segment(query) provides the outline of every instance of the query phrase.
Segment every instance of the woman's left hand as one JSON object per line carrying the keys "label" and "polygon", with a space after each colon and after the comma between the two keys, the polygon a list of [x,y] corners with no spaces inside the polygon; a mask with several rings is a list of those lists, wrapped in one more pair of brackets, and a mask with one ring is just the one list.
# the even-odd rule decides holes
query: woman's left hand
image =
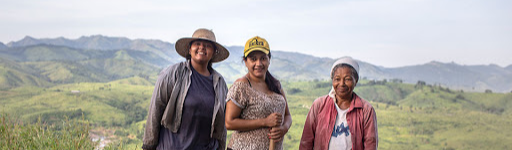
{"label": "woman's left hand", "polygon": [[277,142],[282,140],[284,136],[287,132],[288,130],[285,126],[281,125],[282,126],[272,127],[270,130],[270,135],[269,133],[270,138],[274,140],[274,142]]}

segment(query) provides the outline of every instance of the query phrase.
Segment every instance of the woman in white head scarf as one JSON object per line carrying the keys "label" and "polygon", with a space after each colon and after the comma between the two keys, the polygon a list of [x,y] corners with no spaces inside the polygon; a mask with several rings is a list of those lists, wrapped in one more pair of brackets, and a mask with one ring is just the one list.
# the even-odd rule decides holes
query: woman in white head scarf
{"label": "woman in white head scarf", "polygon": [[325,150],[329,149],[344,150],[359,150],[368,149],[372,150],[377,149],[378,142],[377,123],[377,119],[375,111],[371,104],[360,97],[353,91],[357,84],[359,77],[359,66],[356,61],[349,57],[343,57],[334,63],[331,70],[332,88],[328,95],[317,98],[313,103],[308,114],[304,127],[299,149],[304,150],[320,149]]}

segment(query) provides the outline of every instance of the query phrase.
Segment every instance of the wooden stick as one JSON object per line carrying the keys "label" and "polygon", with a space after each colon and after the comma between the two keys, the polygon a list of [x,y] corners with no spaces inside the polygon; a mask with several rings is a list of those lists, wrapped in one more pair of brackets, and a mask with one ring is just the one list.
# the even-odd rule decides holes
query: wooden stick
{"label": "wooden stick", "polygon": [[275,148],[275,143],[273,139],[270,139],[270,141],[269,150],[274,150]]}

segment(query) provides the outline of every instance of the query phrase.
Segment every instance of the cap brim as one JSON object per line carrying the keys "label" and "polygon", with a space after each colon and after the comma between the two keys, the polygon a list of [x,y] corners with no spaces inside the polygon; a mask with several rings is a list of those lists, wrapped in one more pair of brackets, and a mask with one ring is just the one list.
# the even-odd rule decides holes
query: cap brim
{"label": "cap brim", "polygon": [[269,50],[262,48],[255,48],[251,49],[245,52],[244,55],[246,57],[252,52],[256,51],[260,51],[268,55],[269,54]]}
{"label": "cap brim", "polygon": [[190,42],[194,41],[195,40],[202,40],[209,41],[215,44],[215,45],[217,49],[217,53],[214,53],[214,54],[211,60],[212,62],[213,63],[222,61],[229,57],[229,52],[225,47],[214,41],[208,40],[209,39],[197,38],[182,38],[178,40],[175,45],[176,52],[181,56],[185,58],[186,58],[187,54],[188,54]]}

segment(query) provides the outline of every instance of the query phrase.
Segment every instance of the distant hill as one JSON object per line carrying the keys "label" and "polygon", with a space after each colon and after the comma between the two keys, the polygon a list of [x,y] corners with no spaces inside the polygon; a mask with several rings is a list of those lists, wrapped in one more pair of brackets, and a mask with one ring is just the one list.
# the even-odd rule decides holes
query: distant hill
{"label": "distant hill", "polygon": [[[174,44],[169,43],[158,40],[142,40],[138,39],[134,40],[122,37],[110,37],[99,35],[94,35],[92,36],[83,36],[79,38],[74,40],[61,37],[52,39],[48,38],[38,39],[28,36],[19,41],[10,42],[6,45],[11,48],[18,47],[23,47],[43,44],[50,45],[56,45],[69,47],[79,49],[109,50],[124,49],[129,49],[143,51],[149,51],[161,56],[162,57],[173,56],[174,51],[169,51],[169,49],[174,49]],[[166,58],[169,59],[176,59],[178,56]]]}
{"label": "distant hill", "polygon": [[6,49],[8,47],[1,42],[0,43],[0,51],[2,49]]}
{"label": "distant hill", "polygon": [[25,65],[17,63],[13,61],[0,57],[0,90],[4,90],[17,87],[24,86],[38,86],[43,87],[47,86],[52,85],[45,76],[40,76],[36,71]]}
{"label": "distant hill", "polygon": [[[12,85],[7,87],[18,87],[14,85],[46,85],[44,84],[31,84],[32,80],[25,80],[15,79],[11,77],[14,71],[18,73],[13,76],[26,76],[52,83],[66,83],[89,82],[106,82],[119,79],[136,76],[147,78],[154,76],[160,71],[160,65],[169,63],[167,60],[153,53],[133,50],[106,50],[102,51],[94,50],[86,50],[60,46],[42,44],[23,47],[8,48],[4,50],[0,50],[0,58],[2,58],[2,65],[6,71],[2,74],[6,80],[0,80],[0,84],[5,85]],[[20,83],[14,84],[15,81]]]}
{"label": "distant hill", "polygon": [[[99,35],[92,36],[83,36],[77,39],[55,38],[48,38],[38,39],[28,36],[19,41],[10,42],[6,45],[0,44],[0,56],[17,62],[30,64],[34,67],[38,67],[37,63],[42,61],[59,63],[63,63],[80,68],[83,77],[90,75],[82,72],[96,72],[94,76],[84,81],[106,81],[139,74],[154,75],[163,68],[175,63],[185,60],[175,52],[174,44],[158,40],[130,39],[122,37],[110,37]],[[512,92],[512,64],[504,68],[496,65],[474,65],[470,66],[451,63],[445,63],[433,61],[426,64],[392,68],[388,68],[375,65],[359,60],[360,66],[360,75],[364,78],[372,80],[401,80],[407,83],[415,83],[419,81],[424,81],[430,84],[439,84],[453,88],[474,91],[483,91],[487,89],[498,92]],[[321,58],[299,53],[273,50],[270,70],[278,79],[294,81],[301,80],[328,80],[331,66],[335,59],[329,58]],[[230,56],[227,60],[213,65],[226,79],[229,84],[246,73],[246,68],[242,61],[243,46],[229,46]],[[33,68],[37,70],[45,70],[50,73],[52,69]],[[65,82],[73,82],[71,78]],[[159,71],[146,72],[150,70],[157,70]]]}
{"label": "distant hill", "polygon": [[505,67],[506,70],[512,71],[512,65],[508,65],[510,66]]}
{"label": "distant hill", "polygon": [[131,40],[127,38],[121,37],[110,37],[99,35],[94,35],[92,36],[83,36],[79,38],[74,40],[61,37],[52,39],[48,38],[36,39],[32,37],[28,36],[19,41],[9,42],[7,45],[10,47],[21,47],[35,45],[43,44],[54,45],[59,45],[64,46],[81,49],[94,49],[101,50],[124,49],[132,49],[147,50],[151,48],[159,50],[168,49],[174,45],[169,43],[158,40]]}
{"label": "distant hill", "polygon": [[406,82],[412,83],[420,80],[434,84],[440,84],[459,89],[483,91],[486,89],[490,89],[503,92],[509,92],[512,88],[512,71],[495,65],[475,65],[469,66],[452,63],[443,63],[434,61],[429,63],[421,65],[393,68],[386,69],[390,76],[395,78],[402,79]]}

